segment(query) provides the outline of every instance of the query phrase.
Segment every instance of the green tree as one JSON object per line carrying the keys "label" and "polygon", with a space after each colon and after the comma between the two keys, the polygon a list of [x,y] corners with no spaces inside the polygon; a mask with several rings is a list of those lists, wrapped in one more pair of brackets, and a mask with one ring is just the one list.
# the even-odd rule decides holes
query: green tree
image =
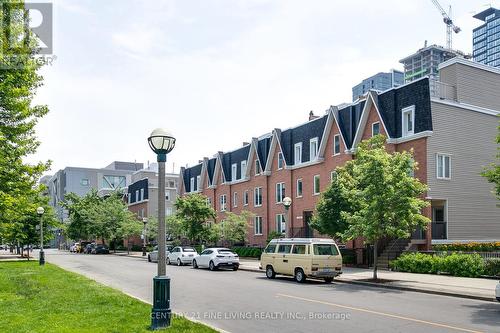
{"label": "green tree", "polygon": [[130,237],[137,236],[141,235],[143,231],[143,223],[136,218],[130,211],[130,215],[128,219],[127,217],[120,225],[117,232],[117,237],[129,240],[128,241],[127,252],[128,254],[130,251],[130,240],[129,242]]}
{"label": "green tree", "polygon": [[338,176],[338,172],[345,173],[346,168],[338,168],[335,173],[331,183],[325,192],[323,192],[316,206],[316,211],[310,223],[310,226],[322,234],[328,235],[333,238],[337,238],[347,229],[348,225],[344,212],[352,212],[353,208],[351,203],[348,198],[348,192],[347,188],[348,184],[345,184],[341,181],[348,178],[346,177]]}
{"label": "green tree", "polygon": [[93,189],[84,196],[80,197],[74,193],[70,193],[65,196],[65,200],[62,202],[62,206],[68,210],[69,219],[70,223],[68,224],[66,232],[69,238],[75,240],[86,240],[91,239],[94,235],[94,222],[93,217],[94,211],[94,207],[98,206],[102,200],[97,193],[97,191]]}
{"label": "green tree", "polygon": [[35,127],[38,122],[48,111],[46,106],[32,104],[37,88],[42,85],[42,78],[38,72],[43,63],[35,59],[37,51],[36,41],[29,29],[25,29],[24,21],[25,11],[18,9],[24,9],[24,1],[3,1],[0,13],[0,21],[3,25],[0,31],[0,98],[0,235],[13,235],[13,230],[20,233],[17,223],[32,214],[30,203],[36,201],[43,188],[37,185],[38,178],[49,168],[49,162],[30,164],[24,162],[26,157],[35,153],[39,145],[35,135]]}
{"label": "green tree", "polygon": [[239,215],[231,212],[226,212],[226,217],[223,223],[219,223],[221,226],[222,238],[227,242],[230,247],[238,243],[245,243],[249,224],[248,221],[253,215],[251,212],[246,211],[242,211]]}
{"label": "green tree", "polygon": [[351,239],[362,237],[369,243],[374,244],[374,263],[373,278],[377,280],[377,242],[384,237],[407,238],[418,226],[426,227],[430,220],[421,214],[421,210],[430,204],[420,198],[427,191],[427,186],[411,176],[410,171],[416,167],[411,152],[396,152],[392,154],[388,153],[385,148],[385,136],[379,135],[361,143],[357,149],[356,158],[346,163],[345,170],[339,171],[339,177],[345,177],[340,181],[346,185],[347,196],[354,210],[341,212],[348,223],[347,229],[342,233],[343,239]]}
{"label": "green tree", "polygon": [[207,222],[215,219],[216,215],[214,209],[207,204],[207,198],[200,194],[197,193],[177,198],[175,205],[176,211],[176,215],[182,222],[182,226],[186,237],[192,242],[201,240],[203,234],[206,230],[206,226]]}
{"label": "green tree", "polygon": [[500,200],[500,124],[498,127],[498,134],[496,138],[496,142],[499,146],[497,148],[496,162],[489,165],[489,167],[485,168],[481,174],[484,177],[491,183],[494,184],[495,189],[495,193],[498,200]]}

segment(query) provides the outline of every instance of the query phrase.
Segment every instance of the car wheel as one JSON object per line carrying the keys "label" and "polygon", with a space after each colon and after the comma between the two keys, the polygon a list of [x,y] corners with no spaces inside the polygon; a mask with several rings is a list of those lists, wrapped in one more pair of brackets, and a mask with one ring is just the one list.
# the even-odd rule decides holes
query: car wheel
{"label": "car wheel", "polygon": [[237,271],[239,267],[240,266],[234,265],[236,266],[233,266],[232,270],[233,268],[233,271]]}
{"label": "car wheel", "polygon": [[270,265],[266,267],[266,274],[267,278],[272,279],[274,279],[276,275],[274,270],[272,266],[271,267]]}
{"label": "car wheel", "polygon": [[194,269],[198,269],[198,266],[196,260],[193,260],[193,267]]}
{"label": "car wheel", "polygon": [[151,262],[151,258],[149,254],[148,257],[148,262]]}
{"label": "car wheel", "polygon": [[212,271],[213,271],[217,268],[216,267],[213,262],[214,261],[210,261],[209,265],[209,269]]}
{"label": "car wheel", "polygon": [[177,262],[177,266],[182,266],[182,263],[180,259],[178,257]]}
{"label": "car wheel", "polygon": [[333,277],[327,277],[323,279],[325,280],[324,281],[327,283],[331,283],[334,279]]}
{"label": "car wheel", "polygon": [[302,269],[298,268],[295,272],[295,280],[300,283],[303,283],[306,279],[306,277]]}
{"label": "car wheel", "polygon": [[171,265],[171,263],[169,257],[166,258],[166,263],[167,265]]}

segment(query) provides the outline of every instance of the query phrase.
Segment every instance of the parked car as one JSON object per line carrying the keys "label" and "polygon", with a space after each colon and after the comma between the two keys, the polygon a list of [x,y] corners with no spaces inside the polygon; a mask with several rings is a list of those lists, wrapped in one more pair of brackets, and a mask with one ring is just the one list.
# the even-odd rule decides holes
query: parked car
{"label": "parked car", "polygon": [[109,254],[109,248],[105,245],[100,244],[98,245],[97,245],[93,248],[91,253],[94,254]]}
{"label": "parked car", "polygon": [[74,243],[74,244],[70,246],[70,252],[78,253],[79,252],[80,244],[81,243],[78,242]]}
{"label": "parked car", "polygon": [[[148,254],[148,261],[151,262],[157,262],[158,260],[158,246],[156,246],[152,249],[154,250]],[[171,245],[166,245],[166,256],[168,255],[173,248],[175,246]]]}
{"label": "parked car", "polygon": [[193,259],[198,255],[197,251],[192,247],[186,246],[178,246],[173,248],[167,256],[167,265],[170,265],[171,263],[175,263],[179,266],[181,266],[185,264],[191,264]]}
{"label": "parked car", "polygon": [[194,258],[192,263],[194,268],[204,267],[208,267],[212,271],[222,267],[226,267],[231,268],[235,271],[239,269],[239,256],[235,253],[229,249],[225,248],[207,248],[199,255]]}
{"label": "parked car", "polygon": [[83,251],[84,254],[91,254],[93,250],[96,246],[96,244],[94,243],[90,243],[89,245],[88,243]]}
{"label": "parked car", "polygon": [[496,287],[496,297],[497,301],[499,301],[500,303],[500,282],[499,282]]}
{"label": "parked car", "polygon": [[260,269],[264,269],[268,278],[272,279],[278,274],[293,276],[297,282],[304,282],[306,277],[321,278],[328,283],[332,282],[334,278],[342,273],[342,257],[338,248],[334,240],[330,239],[310,238],[294,238],[288,239],[274,239],[270,241],[261,256]]}

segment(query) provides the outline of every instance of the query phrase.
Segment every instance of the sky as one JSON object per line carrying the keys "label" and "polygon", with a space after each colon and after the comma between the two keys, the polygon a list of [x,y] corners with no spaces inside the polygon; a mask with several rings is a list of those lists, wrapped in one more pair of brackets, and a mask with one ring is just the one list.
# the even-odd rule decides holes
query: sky
{"label": "sky", "polygon": [[[163,1],[125,0],[54,0],[53,37],[55,61],[41,70],[45,83],[38,91],[35,103],[48,105],[50,112],[37,125],[37,136],[41,143],[37,153],[29,158],[30,162],[52,160],[52,168],[47,175],[69,166],[101,168],[114,161],[155,162],[156,157],[147,145],[147,138],[153,129],[160,127],[168,129],[177,139],[176,148],[168,155],[167,172],[178,172],[180,166],[195,165],[204,157],[211,157],[219,151],[230,151],[276,128],[285,129],[307,121],[309,110],[321,116],[329,106],[351,101],[351,88],[363,79],[379,72],[402,68],[399,60],[417,51],[424,43],[445,45],[445,26],[439,12],[430,0],[301,0],[167,0]],[[491,6],[500,8],[500,1],[439,0],[445,9],[452,4],[454,21],[463,31],[453,36],[453,48],[472,53],[472,29],[481,24],[473,15]]]}

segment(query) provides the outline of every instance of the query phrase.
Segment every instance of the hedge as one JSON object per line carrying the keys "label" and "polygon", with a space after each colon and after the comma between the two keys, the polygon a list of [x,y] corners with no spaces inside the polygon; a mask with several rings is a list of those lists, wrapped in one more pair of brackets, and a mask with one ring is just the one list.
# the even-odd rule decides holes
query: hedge
{"label": "hedge", "polygon": [[245,257],[260,258],[261,254],[262,254],[262,250],[261,248],[253,247],[234,247],[231,249],[241,257]]}
{"label": "hedge", "polygon": [[490,259],[486,259],[484,264],[484,274],[490,276],[500,276],[500,259],[498,258],[494,258]]}
{"label": "hedge", "polygon": [[[390,263],[391,267],[398,271],[416,273],[420,273],[435,274],[443,272],[454,276],[467,277],[478,277],[486,273],[484,260],[477,254],[463,254],[455,253],[445,256],[431,255],[419,253],[409,253],[403,255]],[[497,263],[492,266],[498,268]]]}
{"label": "hedge", "polygon": [[487,252],[500,251],[500,242],[481,243],[476,242],[464,243],[442,244],[437,244],[432,246],[433,251],[450,251],[450,252],[454,251],[475,252]]}

